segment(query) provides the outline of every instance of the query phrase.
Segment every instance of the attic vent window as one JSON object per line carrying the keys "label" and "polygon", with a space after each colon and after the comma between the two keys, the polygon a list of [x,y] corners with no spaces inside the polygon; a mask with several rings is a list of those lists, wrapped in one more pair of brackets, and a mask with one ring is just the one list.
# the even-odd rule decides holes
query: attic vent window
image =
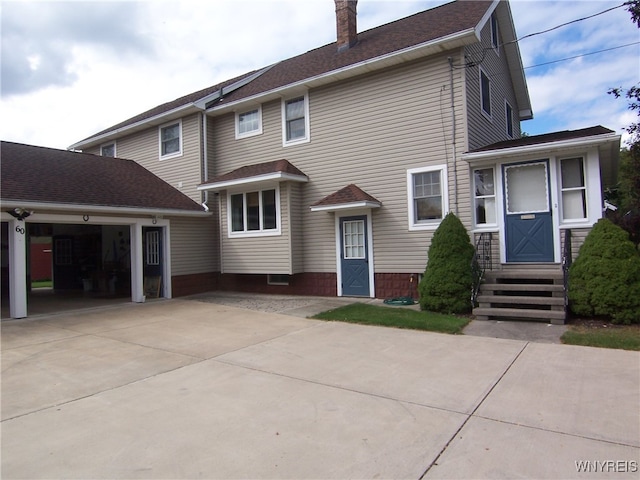
{"label": "attic vent window", "polygon": [[100,154],[101,156],[110,157],[115,157],[116,155],[116,148],[115,143],[108,143],[110,144],[105,144],[100,147]]}

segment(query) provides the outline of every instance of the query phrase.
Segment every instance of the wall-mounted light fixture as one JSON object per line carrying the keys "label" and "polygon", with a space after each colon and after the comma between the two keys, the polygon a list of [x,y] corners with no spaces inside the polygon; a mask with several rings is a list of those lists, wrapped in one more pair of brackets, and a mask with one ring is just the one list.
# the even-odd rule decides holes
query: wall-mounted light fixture
{"label": "wall-mounted light fixture", "polygon": [[20,221],[22,221],[29,216],[34,213],[33,211],[29,211],[19,207],[6,211],[11,215]]}

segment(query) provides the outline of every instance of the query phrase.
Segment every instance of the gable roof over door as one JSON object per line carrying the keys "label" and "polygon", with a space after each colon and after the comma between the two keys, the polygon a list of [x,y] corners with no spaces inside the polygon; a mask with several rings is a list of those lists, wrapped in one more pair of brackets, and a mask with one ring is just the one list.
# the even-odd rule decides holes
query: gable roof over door
{"label": "gable roof over door", "polygon": [[1,182],[0,198],[4,208],[19,207],[35,207],[68,210],[77,209],[137,213],[192,215],[206,215],[203,207],[134,161],[2,141],[0,145],[2,160],[0,164]]}
{"label": "gable roof over door", "polygon": [[260,103],[279,98],[287,92],[312,88],[449,50],[478,42],[481,30],[495,11],[500,23],[503,46],[518,99],[521,119],[531,118],[531,108],[509,5],[506,0],[479,1],[467,1],[457,0],[363,32],[359,32],[357,44],[338,53],[337,42],[332,43],[233,79],[170,101],[106,129],[72,145],[69,149],[81,149],[95,146],[114,138],[148,128],[188,114],[205,111],[212,116],[239,107],[244,103]]}

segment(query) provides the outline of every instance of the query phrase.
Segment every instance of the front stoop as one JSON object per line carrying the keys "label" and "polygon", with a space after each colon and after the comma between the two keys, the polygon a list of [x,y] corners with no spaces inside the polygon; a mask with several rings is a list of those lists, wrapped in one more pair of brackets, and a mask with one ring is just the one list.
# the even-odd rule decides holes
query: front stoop
{"label": "front stoop", "polygon": [[518,319],[551,323],[556,324],[564,324],[566,317],[564,302],[564,278],[562,268],[537,268],[533,266],[523,266],[516,268],[507,268],[499,270],[485,272],[477,300],[479,306],[473,309],[473,313],[478,320],[501,319]]}

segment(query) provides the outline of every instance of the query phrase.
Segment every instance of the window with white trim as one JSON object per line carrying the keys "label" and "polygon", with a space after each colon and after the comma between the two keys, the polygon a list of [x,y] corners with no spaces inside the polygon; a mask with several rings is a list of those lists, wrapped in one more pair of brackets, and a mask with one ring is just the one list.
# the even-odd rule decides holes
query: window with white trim
{"label": "window with white trim", "polygon": [[489,78],[480,67],[480,89],[481,109],[484,114],[490,118],[491,116],[491,87]]}
{"label": "window with white trim", "polygon": [[229,193],[228,200],[229,231],[230,235],[239,235],[249,233],[253,234],[270,233],[270,234],[277,233],[279,228],[279,210],[277,206],[279,199],[279,193],[277,188],[268,189],[237,193]]}
{"label": "window with white trim", "polygon": [[308,94],[294,98],[283,100],[282,104],[283,142],[285,146],[309,141],[309,117]]}
{"label": "window with white trim", "polygon": [[182,155],[182,121],[178,121],[168,124],[159,127],[159,139],[160,159],[169,158]]}
{"label": "window with white trim", "polygon": [[116,146],[115,141],[111,143],[101,145],[100,150],[100,154],[101,156],[110,157],[115,157],[116,155]]}
{"label": "window with white trim", "polygon": [[561,171],[562,220],[583,220],[587,218],[587,202],[585,176],[584,161],[583,157],[577,157],[573,158],[560,159]]}
{"label": "window with white trim", "polygon": [[262,114],[261,107],[259,107],[248,111],[236,113],[236,139],[243,138],[261,134],[262,132]]}
{"label": "window with white trim", "polygon": [[511,106],[508,102],[505,101],[505,109],[506,129],[506,133],[509,138],[513,138],[513,110]]}
{"label": "window with white trim", "polygon": [[448,203],[446,166],[441,165],[429,167],[412,169],[407,171],[407,179],[409,219],[409,226],[410,230],[430,229],[438,226],[448,209]]}
{"label": "window with white trim", "polygon": [[475,224],[478,226],[496,225],[496,203],[495,182],[494,167],[486,167],[473,170],[474,188]]}

